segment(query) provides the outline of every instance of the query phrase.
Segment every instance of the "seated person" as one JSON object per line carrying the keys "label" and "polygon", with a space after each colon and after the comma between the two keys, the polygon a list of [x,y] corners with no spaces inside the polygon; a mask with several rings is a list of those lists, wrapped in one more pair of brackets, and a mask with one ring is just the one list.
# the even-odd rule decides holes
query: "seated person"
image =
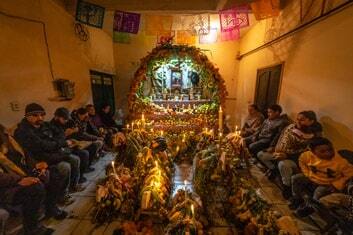
{"label": "seated person", "polygon": [[114,128],[118,129],[119,128],[113,117],[113,113],[111,111],[111,106],[108,104],[103,104],[101,108],[101,111],[99,112],[99,116],[103,125],[103,127],[108,128]]}
{"label": "seated person", "polygon": [[87,113],[88,111],[89,119],[90,123],[92,123],[92,125],[99,129],[99,128],[103,128],[104,126],[104,125],[100,117],[101,116],[97,114],[94,105],[90,104],[88,104],[87,106],[86,104]]}
{"label": "seated person", "polygon": [[[96,114],[96,112],[95,108],[92,104],[88,104],[86,107],[87,110],[89,115],[89,126],[88,131],[93,134],[98,135],[104,138],[104,141],[106,145],[105,147],[116,147],[113,145],[114,141],[114,136],[117,132],[118,131],[116,127],[117,126],[110,127],[108,126],[104,123],[103,122],[101,116],[103,115]],[[109,120],[109,117],[105,118]],[[106,114],[104,114],[108,116],[110,115]],[[111,107],[108,104],[109,108]],[[114,123],[115,123],[113,119],[112,119]],[[104,111],[101,112],[104,113]]]}
{"label": "seated person", "polygon": [[257,105],[256,104],[252,104],[248,106],[248,115],[245,120],[245,122],[242,128],[241,129],[241,136],[243,137],[247,137],[252,135],[257,132],[257,131],[260,127],[262,124],[264,120],[264,116],[263,115],[258,109]]}
{"label": "seated person", "polygon": [[[65,132],[65,126],[70,116],[69,110],[63,107],[56,109],[53,119],[50,122],[51,128],[53,131],[54,137],[63,141],[66,139]],[[67,146],[65,149],[66,152],[71,154],[72,153],[80,157],[80,174],[79,183],[84,183],[87,179],[83,176],[85,172],[86,172],[90,171],[89,166],[89,152],[86,150],[81,150],[73,146]],[[74,143],[73,144],[74,146],[75,141],[70,140]]]}
{"label": "seated person", "polygon": [[39,220],[40,214],[40,206],[45,197],[45,189],[39,178],[27,176],[25,172],[17,166],[5,156],[7,153],[7,149],[6,145],[7,139],[2,130],[0,133],[0,201],[2,205],[22,205],[23,223],[24,235],[47,235],[52,234],[55,230],[41,226]]}
{"label": "seated person", "polygon": [[269,175],[269,179],[273,179],[276,174],[276,167],[275,163],[279,162],[278,167],[282,179],[283,187],[283,195],[287,200],[291,195],[291,178],[293,174],[298,173],[298,169],[297,164],[299,155],[307,149],[308,144],[311,139],[321,134],[321,126],[316,119],[316,114],[312,111],[303,111],[298,114],[296,123],[288,125],[282,132],[276,145],[275,148],[269,148],[258,153],[258,159],[269,169],[267,173]]}
{"label": "seated person", "polygon": [[58,196],[61,192],[65,190],[65,186],[61,178],[60,174],[58,174],[57,170],[53,169],[49,172],[48,165],[44,162],[38,162],[33,165],[31,159],[26,157],[22,149],[14,139],[8,133],[4,127],[0,123],[0,135],[8,152],[3,155],[9,159],[2,159],[7,162],[12,162],[16,168],[17,167],[23,171],[26,175],[31,176],[38,177],[44,185],[47,193],[46,194],[45,207],[46,205],[46,217],[48,218],[53,217],[59,220],[66,218],[67,214],[66,212],[58,208],[56,204],[58,203]]}
{"label": "seated person", "polygon": [[86,108],[80,108],[72,112],[72,118],[67,123],[65,127],[65,134],[67,139],[72,139],[82,141],[87,141],[92,142],[85,148],[89,153],[89,165],[91,165],[94,159],[99,157],[99,154],[102,149],[103,145],[104,145],[103,138],[97,135],[92,134],[88,132],[89,118],[88,112]]}
{"label": "seated person", "polygon": [[263,123],[256,133],[243,139],[249,151],[252,155],[256,157],[257,153],[264,149],[265,149],[271,146],[272,148],[276,144],[280,134],[284,127],[288,124],[286,120],[281,117],[282,108],[278,105],[271,105],[268,109],[268,117]]}
{"label": "seated person", "polygon": [[332,144],[328,139],[320,137],[313,139],[310,143],[310,151],[304,152],[299,159],[299,166],[303,173],[292,176],[292,187],[293,197],[291,198],[289,207],[292,209],[296,209],[296,215],[303,217],[307,216],[314,212],[314,210],[310,205],[310,200],[304,200],[311,194],[314,202],[318,202],[323,196],[336,192],[340,192],[344,190],[349,179],[353,177],[353,166],[347,160],[336,154]]}
{"label": "seated person", "polygon": [[38,104],[32,103],[25,107],[25,117],[19,124],[15,131],[15,139],[23,148],[28,157],[37,161],[42,161],[47,163],[49,167],[55,167],[62,176],[62,178],[66,183],[66,189],[63,193],[62,198],[64,199],[70,187],[72,191],[80,191],[83,189],[77,185],[79,179],[80,169],[80,160],[78,156],[64,152],[62,149],[72,144],[72,142],[68,140],[56,139],[52,130],[47,122],[44,122],[45,112],[44,108]]}

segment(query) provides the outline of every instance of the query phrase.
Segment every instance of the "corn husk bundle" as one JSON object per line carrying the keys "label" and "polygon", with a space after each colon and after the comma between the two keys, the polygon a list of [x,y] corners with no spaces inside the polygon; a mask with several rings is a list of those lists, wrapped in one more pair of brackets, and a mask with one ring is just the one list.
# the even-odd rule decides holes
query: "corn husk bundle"
{"label": "corn husk bundle", "polygon": [[150,143],[150,137],[146,131],[137,129],[134,129],[134,130],[126,134],[126,147],[122,154],[121,155],[122,162],[131,169],[133,168],[135,163],[136,163],[136,158],[141,151],[142,151],[144,147],[148,146]]}
{"label": "corn husk bundle", "polygon": [[282,216],[279,212],[272,210],[268,203],[259,196],[248,181],[244,179],[240,179],[239,184],[236,190],[234,190],[233,195],[229,197],[229,201],[231,204],[231,215],[236,223],[245,226],[244,231],[244,235],[258,235],[269,234],[298,235],[300,234],[296,224],[291,217],[287,216]]}
{"label": "corn husk bundle", "polygon": [[[136,181],[129,169],[122,166],[120,166],[115,169],[116,174],[114,173],[110,173],[108,177],[102,182],[97,186],[96,197],[96,206],[93,218],[93,223],[100,223],[108,222],[115,218],[119,217],[124,218],[131,218],[133,217],[136,205]],[[113,172],[114,172],[111,167],[110,172]]]}
{"label": "corn husk bundle", "polygon": [[[151,149],[147,149],[146,158],[148,163],[152,158],[154,164],[151,167],[150,164],[143,165],[150,168],[145,169],[141,174],[143,181],[140,187],[140,208],[142,213],[147,212],[154,212],[158,213],[162,217],[164,216],[164,212],[167,206],[168,199],[170,195],[171,191],[171,184],[172,186],[171,175],[172,171],[170,167],[171,166],[171,162],[167,160],[168,158],[166,155],[165,151],[153,154]],[[143,164],[137,164],[140,166]],[[144,178],[142,174],[145,174]]]}
{"label": "corn husk bundle", "polygon": [[168,219],[168,224],[165,230],[165,234],[169,235],[176,234],[204,234],[204,228],[208,223],[205,217],[202,212],[202,206],[189,192],[185,193],[185,190],[179,189],[176,194],[172,200],[172,208],[167,215]]}

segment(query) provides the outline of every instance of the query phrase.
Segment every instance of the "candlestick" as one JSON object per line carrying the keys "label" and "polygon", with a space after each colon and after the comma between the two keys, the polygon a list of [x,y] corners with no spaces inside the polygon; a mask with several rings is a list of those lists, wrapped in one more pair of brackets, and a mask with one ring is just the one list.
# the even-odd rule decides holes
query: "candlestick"
{"label": "candlestick", "polygon": [[219,118],[218,116],[219,120],[219,124],[218,122],[219,126],[219,131],[222,131],[223,129],[223,112],[222,107],[220,104],[219,113]]}

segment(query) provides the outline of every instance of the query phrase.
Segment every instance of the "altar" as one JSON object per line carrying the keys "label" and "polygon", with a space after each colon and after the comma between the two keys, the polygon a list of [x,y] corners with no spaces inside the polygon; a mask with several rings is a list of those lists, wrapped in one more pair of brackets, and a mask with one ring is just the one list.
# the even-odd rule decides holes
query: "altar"
{"label": "altar", "polygon": [[219,74],[218,70],[199,49],[195,47],[167,44],[163,44],[154,49],[151,53],[141,60],[141,66],[136,72],[130,89],[129,100],[130,122],[127,124],[130,128],[142,125],[149,126],[157,131],[166,131],[176,133],[183,131],[191,131],[200,132],[205,128],[217,130],[219,125],[217,121],[220,109],[224,109],[226,93],[224,81]]}

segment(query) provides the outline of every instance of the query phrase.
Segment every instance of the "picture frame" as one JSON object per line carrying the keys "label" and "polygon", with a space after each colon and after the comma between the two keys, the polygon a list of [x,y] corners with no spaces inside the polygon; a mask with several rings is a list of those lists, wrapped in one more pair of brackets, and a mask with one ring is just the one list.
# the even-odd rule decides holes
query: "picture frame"
{"label": "picture frame", "polygon": [[171,84],[171,89],[177,88],[181,89],[183,84],[182,85],[183,81],[183,78],[182,71],[178,69],[172,69],[171,72],[171,80],[170,78]]}
{"label": "picture frame", "polygon": [[77,2],[76,11],[76,21],[95,27],[100,28],[104,27],[103,26],[104,16],[105,12],[105,8],[98,5],[87,2],[80,0]]}

